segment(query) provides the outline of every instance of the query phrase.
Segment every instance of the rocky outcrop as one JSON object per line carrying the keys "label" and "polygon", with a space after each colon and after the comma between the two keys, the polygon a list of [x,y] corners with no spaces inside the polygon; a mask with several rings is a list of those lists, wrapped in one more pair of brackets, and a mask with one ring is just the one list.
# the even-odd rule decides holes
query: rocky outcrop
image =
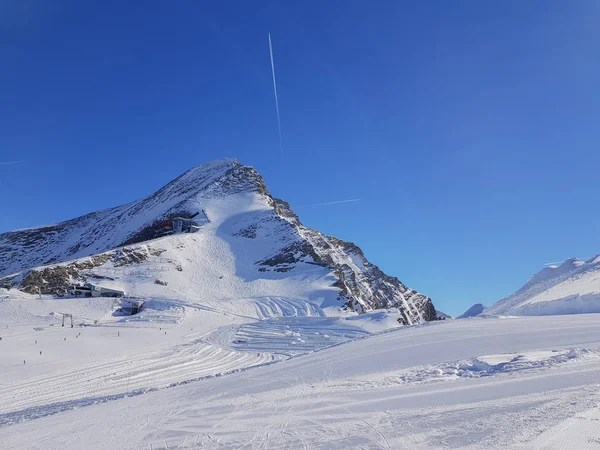
{"label": "rocky outcrop", "polygon": [[268,258],[257,262],[261,266],[270,266],[275,270],[283,268],[289,270],[293,264],[308,260],[331,269],[338,279],[335,285],[340,289],[340,297],[345,300],[347,307],[361,313],[383,308],[397,308],[401,311],[403,324],[413,324],[437,319],[437,314],[430,298],[413,290],[408,288],[395,277],[388,276],[377,267],[369,262],[359,247],[352,243],[343,241],[334,237],[324,235],[316,230],[304,227],[287,202],[270,197],[272,204],[278,217],[288,223],[293,229],[297,236],[296,240]]}
{"label": "rocky outcrop", "polygon": [[94,269],[102,267],[109,263],[112,268],[117,268],[135,265],[146,261],[150,255],[155,256],[160,256],[160,250],[144,247],[129,247],[82,259],[70,263],[31,269],[14,276],[5,277],[0,279],[0,287],[9,289],[16,288],[26,293],[63,296],[67,293],[71,285],[91,281],[105,279],[112,280],[112,278],[95,273]]}
{"label": "rocky outcrop", "polygon": [[32,270],[26,273],[22,281],[15,284],[19,289],[30,294],[39,294],[66,295],[70,285],[74,283],[87,281],[87,277],[82,272],[101,266],[111,259],[114,255],[105,254],[103,255],[95,256],[83,261],[80,261],[69,264],[47,267],[37,270]]}

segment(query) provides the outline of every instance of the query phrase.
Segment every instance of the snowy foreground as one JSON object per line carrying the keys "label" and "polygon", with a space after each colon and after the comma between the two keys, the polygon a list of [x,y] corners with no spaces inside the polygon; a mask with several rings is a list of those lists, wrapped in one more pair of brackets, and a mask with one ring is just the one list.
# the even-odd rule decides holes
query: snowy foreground
{"label": "snowy foreground", "polygon": [[[261,303],[265,317],[260,320],[182,306],[164,307],[138,323],[120,327],[117,317],[113,326],[70,328],[58,325],[31,328],[31,311],[22,314],[17,298],[0,303],[13,322],[1,330],[0,353],[0,447],[4,449],[53,448],[70,449],[273,448],[598,448],[600,439],[600,315],[470,319],[399,328],[373,335],[375,324],[386,320],[385,314],[357,319],[320,317],[317,310],[303,309],[290,300],[273,299]],[[84,309],[98,313],[102,299],[90,299]],[[275,307],[283,317],[270,317]]]}

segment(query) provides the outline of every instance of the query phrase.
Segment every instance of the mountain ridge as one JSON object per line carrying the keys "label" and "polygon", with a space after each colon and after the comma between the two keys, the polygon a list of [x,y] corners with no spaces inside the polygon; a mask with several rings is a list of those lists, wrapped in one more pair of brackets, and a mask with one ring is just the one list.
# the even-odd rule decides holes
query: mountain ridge
{"label": "mountain ridge", "polygon": [[535,274],[516,292],[485,309],[484,314],[489,315],[543,315],[566,314],[600,312],[600,258],[596,256],[585,261],[575,258],[570,258],[564,261],[559,265],[552,265],[544,268]]}

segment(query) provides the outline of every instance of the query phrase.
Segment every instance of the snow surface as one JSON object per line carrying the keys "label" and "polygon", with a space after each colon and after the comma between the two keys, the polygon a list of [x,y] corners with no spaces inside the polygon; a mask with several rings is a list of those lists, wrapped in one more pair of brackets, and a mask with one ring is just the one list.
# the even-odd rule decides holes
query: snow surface
{"label": "snow surface", "polygon": [[179,304],[180,313],[170,314],[163,327],[154,322],[166,309],[148,311],[144,325],[110,315],[110,309],[100,301],[84,304],[81,311],[93,317],[105,317],[100,327],[62,328],[48,315],[61,300],[21,298],[5,292],[0,305],[0,316],[14,311],[7,328],[1,324],[0,441],[5,449],[208,448],[534,448],[594,448],[598,443],[598,406],[600,402],[600,314],[554,317],[528,317],[449,320],[369,334],[369,324],[384,323],[394,312],[381,312],[368,317],[324,317],[316,310],[274,297],[245,301],[239,315]]}

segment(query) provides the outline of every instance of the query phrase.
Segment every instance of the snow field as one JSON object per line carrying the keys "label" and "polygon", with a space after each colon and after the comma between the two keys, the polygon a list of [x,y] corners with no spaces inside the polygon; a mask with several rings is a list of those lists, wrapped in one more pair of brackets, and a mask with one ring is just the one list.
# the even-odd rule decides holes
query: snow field
{"label": "snow field", "polygon": [[[47,443],[64,448],[194,448],[378,448],[561,448],[571,432],[584,449],[594,448],[596,408],[600,401],[600,367],[597,350],[600,346],[600,315],[578,315],[560,318],[534,317],[449,321],[402,328],[335,346],[273,364],[120,399],[99,400],[97,404],[59,413],[49,408],[45,418],[43,405],[37,409],[37,419],[0,428],[0,440],[8,448],[46,448]],[[448,369],[460,362],[470,362],[471,372],[483,372],[480,376],[461,375]],[[311,318],[267,319],[258,323],[293,320],[311,320]]]}
{"label": "snow field", "polygon": [[[0,302],[1,332],[0,366],[3,375],[0,384],[0,426],[45,414],[39,411],[60,411],[71,406],[87,404],[124,395],[143,392],[269,363],[366,335],[366,331],[335,318],[327,319],[318,307],[301,300],[275,297],[223,300],[217,308],[187,301],[147,299],[142,313],[134,316],[114,315],[119,303],[107,298],[69,299],[38,298],[12,291]],[[60,326],[62,317],[57,310],[74,311],[75,328]],[[228,311],[247,312],[248,316]]]}

